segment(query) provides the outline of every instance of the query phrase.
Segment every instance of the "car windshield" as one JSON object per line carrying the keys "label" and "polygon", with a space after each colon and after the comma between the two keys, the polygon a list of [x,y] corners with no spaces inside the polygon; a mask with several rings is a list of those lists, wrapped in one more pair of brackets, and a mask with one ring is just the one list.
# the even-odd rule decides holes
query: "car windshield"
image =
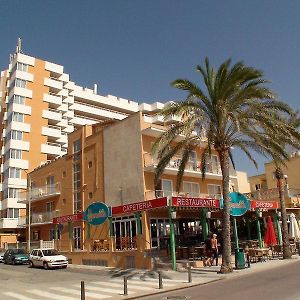
{"label": "car windshield", "polygon": [[45,250],[42,250],[45,257],[46,256],[50,256],[59,255],[57,251],[53,249],[49,249]]}
{"label": "car windshield", "polygon": [[23,249],[14,249],[13,252],[15,254],[26,254],[25,250]]}

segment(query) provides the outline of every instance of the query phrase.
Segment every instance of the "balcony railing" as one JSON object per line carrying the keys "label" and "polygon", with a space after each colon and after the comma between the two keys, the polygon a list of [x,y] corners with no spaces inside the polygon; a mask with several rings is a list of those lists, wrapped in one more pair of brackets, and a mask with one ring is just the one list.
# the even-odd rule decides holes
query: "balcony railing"
{"label": "balcony railing", "polygon": [[45,198],[56,195],[59,195],[61,191],[61,187],[59,183],[57,183],[49,185],[33,188],[32,187],[30,191],[26,191],[20,192],[19,199],[20,202],[28,202],[28,201],[30,197],[31,201]]}
{"label": "balcony railing", "polygon": [[[48,211],[50,212],[43,211],[45,212],[32,213],[31,216],[31,225],[38,224],[52,223],[54,217],[56,216],[54,211]],[[28,223],[28,216],[23,216],[18,218],[18,226],[21,227],[25,227]]]}
{"label": "balcony railing", "polygon": [[180,192],[172,191],[160,190],[156,190],[154,191],[147,191],[145,194],[146,201],[147,200],[151,200],[156,198],[167,197],[176,197],[195,198],[204,198],[221,199],[223,195],[219,194],[215,194],[195,193],[186,192],[182,191]]}
{"label": "balcony railing", "polygon": [[[208,160],[206,164],[206,173],[214,174],[218,175],[222,175],[220,164],[213,161]],[[193,171],[201,173],[202,168],[201,163],[201,161],[196,160],[194,161],[188,161],[186,165],[186,169],[185,170]],[[158,159],[151,157],[153,156],[149,153],[145,153],[144,156],[144,165],[145,167],[154,166],[156,167],[158,163]],[[181,162],[181,157],[173,157],[167,166],[167,168],[176,169],[178,170],[179,167]],[[235,171],[231,166],[230,168],[230,176],[236,176],[236,172]]]}

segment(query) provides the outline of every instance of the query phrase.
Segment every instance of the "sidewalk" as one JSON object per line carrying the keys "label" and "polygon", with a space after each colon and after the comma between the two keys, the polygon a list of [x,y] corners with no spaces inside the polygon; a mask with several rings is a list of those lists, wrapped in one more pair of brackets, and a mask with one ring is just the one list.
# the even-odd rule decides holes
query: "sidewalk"
{"label": "sidewalk", "polygon": [[122,288],[123,279],[125,275],[128,277],[128,296],[124,296],[120,292],[115,294],[114,299],[137,299],[147,295],[152,295],[169,291],[186,288],[193,286],[206,284],[220,280],[229,279],[239,276],[244,276],[262,271],[276,269],[288,264],[292,264],[300,260],[299,255],[294,255],[292,259],[288,260],[282,260],[276,259],[263,262],[253,263],[250,268],[235,270],[229,274],[217,274],[221,266],[216,266],[192,269],[192,282],[188,283],[188,272],[186,271],[179,272],[162,270],[161,273],[162,275],[163,289],[158,289],[158,272],[156,271],[129,269],[120,269],[103,267],[79,265],[69,265],[70,268],[96,270],[102,270],[105,274],[107,285],[114,285],[114,282],[118,281]]}

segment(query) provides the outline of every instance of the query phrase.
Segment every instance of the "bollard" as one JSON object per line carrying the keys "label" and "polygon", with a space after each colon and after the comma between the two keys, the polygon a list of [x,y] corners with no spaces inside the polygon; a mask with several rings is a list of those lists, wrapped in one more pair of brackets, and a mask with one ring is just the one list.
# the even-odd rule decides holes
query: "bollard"
{"label": "bollard", "polygon": [[191,283],[192,281],[191,265],[191,264],[192,263],[189,263],[188,268],[188,283]]}
{"label": "bollard", "polygon": [[84,281],[81,281],[81,300],[85,300],[85,288]]}
{"label": "bollard", "polygon": [[161,272],[158,272],[159,278],[158,276],[159,280],[159,289],[163,289],[162,275]]}
{"label": "bollard", "polygon": [[128,295],[127,280],[127,276],[124,276],[124,295],[127,296]]}
{"label": "bollard", "polygon": [[251,255],[247,254],[247,258],[248,268],[252,267],[251,266],[251,261],[250,256]]}

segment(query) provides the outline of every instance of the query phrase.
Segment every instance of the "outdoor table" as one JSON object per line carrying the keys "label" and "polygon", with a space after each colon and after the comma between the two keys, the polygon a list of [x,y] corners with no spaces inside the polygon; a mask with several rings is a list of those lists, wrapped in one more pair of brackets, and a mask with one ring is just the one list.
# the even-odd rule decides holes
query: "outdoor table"
{"label": "outdoor table", "polygon": [[202,258],[203,256],[204,258],[205,246],[197,246],[196,245],[195,250],[198,254],[198,257]]}
{"label": "outdoor table", "polygon": [[264,261],[269,258],[269,254],[270,250],[269,248],[250,248],[248,249],[248,253],[250,257],[250,258],[254,258],[255,262],[257,262],[259,260],[263,262]]}
{"label": "outdoor table", "polygon": [[189,258],[189,248],[187,247],[183,247],[181,246],[177,249],[179,249],[179,254],[181,258]]}

